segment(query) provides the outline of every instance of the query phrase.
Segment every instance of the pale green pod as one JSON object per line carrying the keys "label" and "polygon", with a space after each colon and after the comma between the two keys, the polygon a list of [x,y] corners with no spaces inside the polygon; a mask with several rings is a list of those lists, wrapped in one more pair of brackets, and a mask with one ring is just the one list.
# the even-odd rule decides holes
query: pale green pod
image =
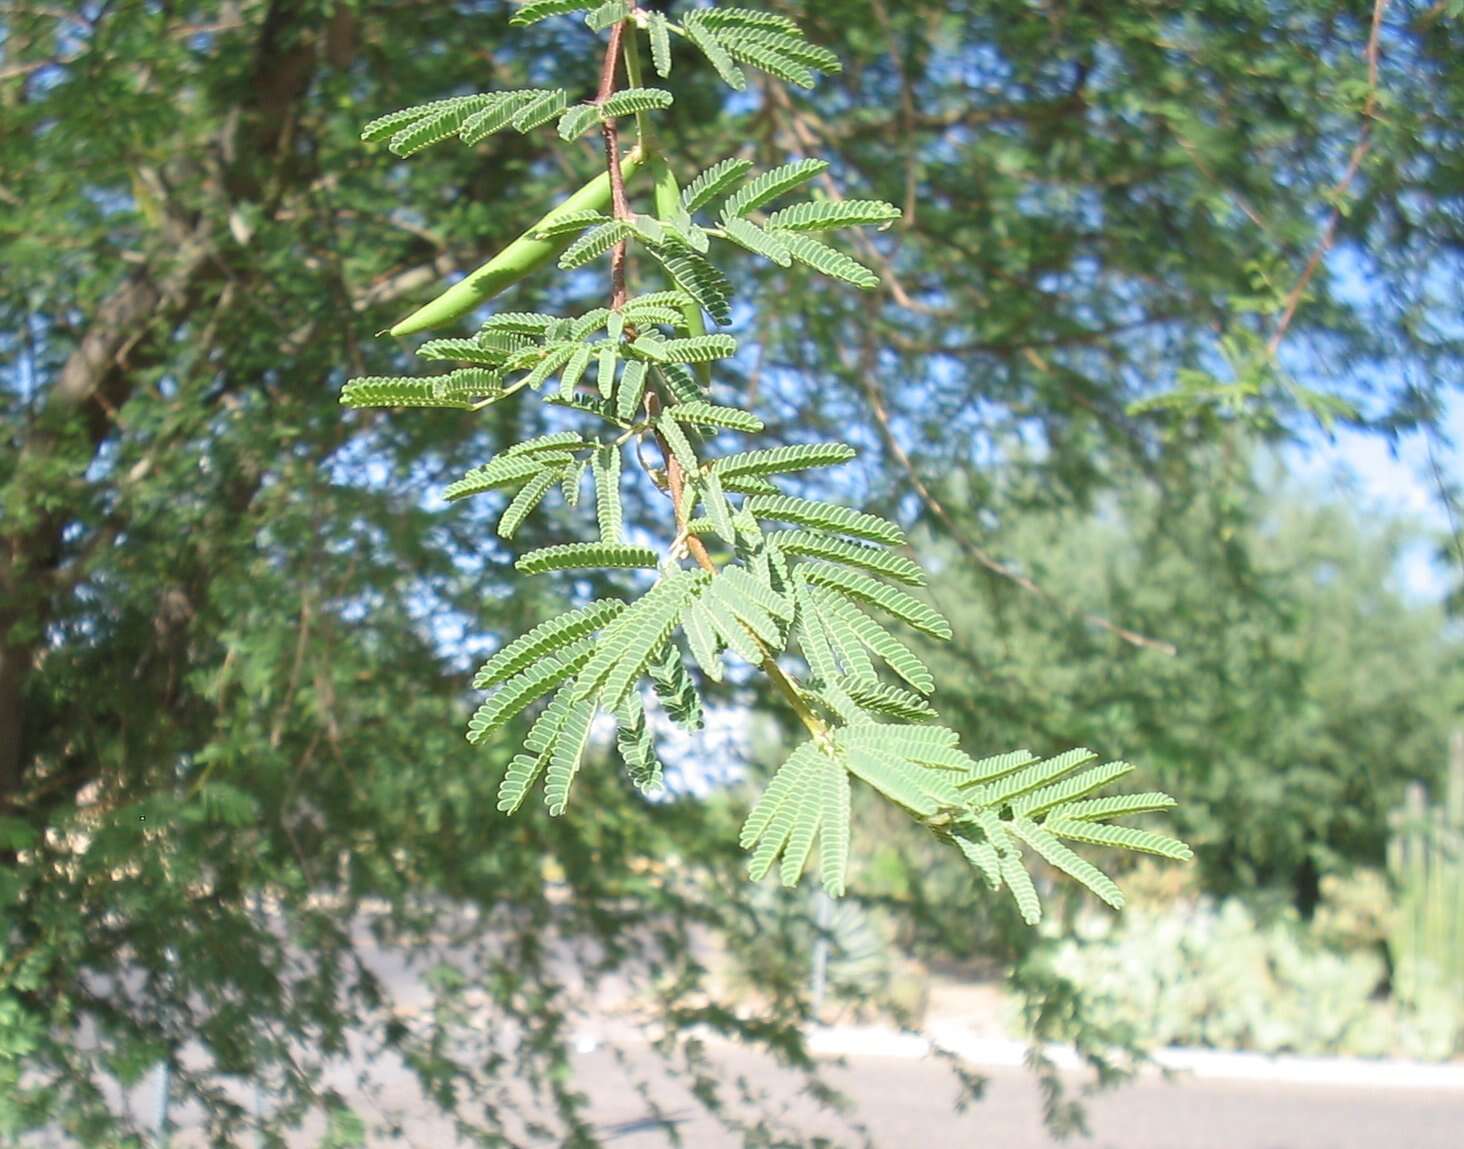
{"label": "pale green pod", "polygon": [[[439,327],[460,317],[501,292],[546,262],[558,256],[575,238],[574,232],[545,240],[534,238],[535,233],[563,215],[590,210],[603,211],[611,206],[611,187],[608,173],[602,172],[528,228],[522,235],[488,261],[391,328],[389,335],[403,336]],[[640,149],[633,149],[621,162],[622,177],[627,181],[642,164]]]}

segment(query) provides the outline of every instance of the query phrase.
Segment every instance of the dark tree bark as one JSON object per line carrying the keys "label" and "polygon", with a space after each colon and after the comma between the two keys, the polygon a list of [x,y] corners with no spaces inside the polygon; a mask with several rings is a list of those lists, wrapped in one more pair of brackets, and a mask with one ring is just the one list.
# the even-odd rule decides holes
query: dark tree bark
{"label": "dark tree bark", "polygon": [[[37,418],[18,448],[20,473],[47,458],[81,419],[93,456],[109,440],[113,430],[109,414],[127,402],[135,384],[136,368],[150,339],[166,338],[186,317],[204,281],[227,270],[213,241],[211,221],[164,201],[162,235],[146,263],[131,273],[93,313],[85,330],[48,389]],[[296,0],[275,0],[264,17],[257,37],[253,80],[237,110],[221,117],[227,136],[220,140],[231,203],[210,205],[208,215],[223,219],[238,198],[258,198],[268,188],[276,202],[289,182],[290,143],[298,117],[298,106],[310,88],[320,54],[312,18]],[[26,747],[25,691],[40,637],[56,609],[55,574],[63,553],[62,541],[75,515],[62,503],[9,530],[0,527],[0,807],[11,805],[24,783],[30,756]],[[140,172],[146,183],[166,197],[166,186],[150,172]],[[338,51],[350,32],[337,21],[335,36]],[[234,126],[244,127],[243,137],[235,138]]]}

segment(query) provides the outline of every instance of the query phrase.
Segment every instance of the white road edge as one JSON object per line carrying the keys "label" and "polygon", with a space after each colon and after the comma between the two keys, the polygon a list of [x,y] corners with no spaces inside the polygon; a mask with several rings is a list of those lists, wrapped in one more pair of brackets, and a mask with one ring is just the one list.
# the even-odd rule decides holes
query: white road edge
{"label": "white road edge", "polygon": [[[1411,1089],[1464,1091],[1464,1063],[1441,1064],[1395,1060],[1282,1056],[1168,1047],[1152,1053],[1156,1067],[1205,1079],[1329,1086],[1359,1089]],[[809,1033],[809,1049],[817,1054],[861,1057],[923,1058],[940,1049],[975,1067],[1021,1067],[1025,1062],[1027,1044],[1013,1039],[977,1035],[957,1024],[936,1022],[920,1034],[873,1026],[817,1027]],[[1051,1045],[1044,1052],[1061,1068],[1079,1069],[1082,1063],[1071,1048]]]}

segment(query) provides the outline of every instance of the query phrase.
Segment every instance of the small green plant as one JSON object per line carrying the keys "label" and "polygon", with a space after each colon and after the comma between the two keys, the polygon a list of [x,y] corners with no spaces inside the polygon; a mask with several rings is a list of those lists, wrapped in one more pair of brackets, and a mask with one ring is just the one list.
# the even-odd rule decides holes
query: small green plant
{"label": "small green plant", "polygon": [[[1389,871],[1398,891],[1396,908],[1389,921],[1388,944],[1394,967],[1394,992],[1409,1006],[1438,1015],[1464,1019],[1464,734],[1456,733],[1451,741],[1451,754],[1443,802],[1430,805],[1420,784],[1410,786],[1405,805],[1393,814],[1394,825],[1388,852]],[[1464,1023],[1458,1024],[1455,1041],[1464,1036]]]}
{"label": "small green plant", "polygon": [[[502,129],[529,132],[554,122],[566,143],[598,130],[606,169],[493,259],[392,329],[399,336],[439,327],[470,312],[553,257],[569,273],[609,257],[607,305],[571,316],[505,311],[490,315],[473,337],[431,339],[416,354],[457,367],[424,377],[352,379],[340,399],[352,407],[434,406],[477,411],[527,390],[579,418],[573,426],[513,445],[445,489],[447,499],[512,491],[497,526],[507,540],[554,491],[575,507],[587,473],[595,487],[596,536],[528,551],[515,564],[525,574],[604,569],[643,572],[639,593],[591,601],[539,624],[486,660],[474,683],[490,693],[469,723],[468,739],[481,742],[545,698],[499,788],[498,809],[511,814],[540,786],[550,814],[565,812],[598,714],[615,716],[619,750],[634,785],[652,792],[663,774],[641,696],[647,681],[670,717],[694,729],[699,722],[698,675],[721,681],[728,654],[765,674],[810,735],[776,773],[741,830],[754,880],[777,867],[784,885],[795,885],[813,856],[825,890],[843,893],[849,851],[851,779],[863,782],[900,806],[964,856],[994,890],[1006,885],[1029,923],[1041,915],[1024,848],[1117,908],[1124,900],[1114,881],[1066,844],[1073,841],[1188,859],[1188,847],[1160,833],[1113,824],[1111,818],[1172,807],[1166,794],[1090,797],[1133,769],[1078,749],[1043,760],[1021,750],[978,760],[964,753],[927,700],[934,681],[919,657],[877,615],[939,640],[951,637],[948,621],[912,591],[925,581],[893,522],[851,508],[784,493],[783,477],[848,461],[856,452],[841,442],[721,449],[727,438],[761,433],[763,422],[715,387],[712,366],[738,354],[738,340],[715,330],[733,323],[733,285],[712,257],[731,245],[787,269],[801,267],[859,289],[876,289],[881,278],[824,238],[840,228],[890,225],[902,212],[887,202],[839,197],[822,159],[800,158],[760,173],[743,157],[726,157],[683,184],[654,136],[651,115],[673,103],[671,91],[648,84],[642,63],[643,42],[659,77],[671,74],[676,48],[698,51],[730,88],[745,88],[747,67],[804,88],[840,63],[781,14],[736,7],[687,7],[677,21],[622,0],[599,4],[535,0],[514,12],[515,25],[575,12],[609,39],[594,100],[572,104],[563,89],[531,89],[458,96],[382,116],[362,133],[402,157],[454,136],[469,146]],[[627,537],[621,498],[627,449],[671,506],[663,543]],[[660,282],[632,290],[626,250],[633,243]],[[631,185],[648,175],[650,205],[632,204]],[[798,203],[784,200],[817,179],[822,190]],[[625,153],[619,131],[634,123],[635,145]]]}
{"label": "small green plant", "polygon": [[[1046,969],[1078,988],[1093,1024],[1147,1047],[1170,1045],[1310,1055],[1334,1054],[1443,1060],[1454,1055],[1461,1014],[1458,1000],[1379,993],[1388,981],[1387,962],[1378,946],[1339,945],[1287,906],[1263,914],[1235,898],[1217,902],[1202,897],[1159,904],[1136,902],[1117,923],[1081,918],[1075,929],[1040,949],[1028,964],[1039,973]],[[1333,897],[1347,892],[1334,885]]]}

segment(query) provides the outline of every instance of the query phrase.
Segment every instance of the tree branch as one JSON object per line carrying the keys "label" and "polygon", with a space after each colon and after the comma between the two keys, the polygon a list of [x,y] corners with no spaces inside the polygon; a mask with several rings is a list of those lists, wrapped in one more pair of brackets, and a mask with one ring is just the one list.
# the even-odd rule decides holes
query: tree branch
{"label": "tree branch", "polygon": [[[169,201],[168,189],[158,173],[143,167],[137,174],[163,208],[159,249],[142,267],[130,272],[95,312],[47,391],[33,430],[21,448],[16,469],[18,479],[39,471],[79,415],[95,452],[112,433],[109,412],[121,406],[132,390],[135,373],[125,363],[128,353],[146,339],[179,321],[209,266],[219,260],[209,215],[198,220]],[[10,803],[22,786],[26,764],[21,701],[35,653],[35,641],[15,641],[16,624],[24,620],[30,633],[44,632],[56,591],[45,578],[60,560],[64,533],[74,514],[64,502],[49,500],[0,528],[0,676],[0,803]],[[221,117],[230,126],[247,113],[254,132],[251,156],[263,161],[264,171],[249,174],[236,169],[223,184],[247,196],[262,186],[259,174],[275,175],[289,163],[288,149],[281,147],[295,121],[295,109],[309,86],[317,60],[312,37],[284,46],[304,16],[288,0],[276,0],[268,6],[257,40],[250,87],[232,115]],[[232,155],[231,126],[221,135],[221,150],[227,161]],[[224,205],[210,214],[222,218],[229,213]]]}
{"label": "tree branch", "polygon": [[942,525],[964,553],[992,574],[1009,581],[1063,611],[1111,633],[1129,644],[1173,656],[1177,654],[1177,647],[1169,642],[1143,635],[1096,614],[1076,609],[1056,597],[1029,577],[1003,563],[970,538],[925,482],[896,436],[879,386],[871,357],[867,356],[855,369],[875,420],[876,429],[886,450],[904,470],[911,485],[922,502]]}
{"label": "tree branch", "polygon": [[1344,210],[1343,201],[1370,150],[1377,102],[1381,28],[1389,0],[1375,0],[1370,31],[1365,51],[1368,76],[1368,90],[1361,114],[1362,124],[1343,175],[1331,193],[1334,206],[1327,223],[1299,278],[1286,298],[1281,318],[1267,346],[1267,355],[1274,358],[1295,316],[1310,283],[1335,242]]}
{"label": "tree branch", "polygon": [[[685,541],[687,552],[705,572],[715,573],[718,569],[700,538],[687,533],[686,475],[670,446],[658,431],[652,431],[663,458],[668,492],[672,500],[676,524],[676,539]],[[801,692],[760,640],[754,639],[764,655],[760,667],[815,739],[827,737],[826,725],[807,705]],[[629,219],[630,212],[619,167],[618,131],[611,119],[602,125],[606,167],[611,181],[613,213],[616,219]],[[595,102],[602,103],[612,95],[626,20],[613,25]],[[625,266],[626,242],[622,240],[612,251],[612,308],[621,308],[627,297]],[[653,426],[661,404],[660,397],[648,386],[644,402],[647,415]],[[631,3],[629,21],[634,19],[635,4]],[[627,54],[634,53],[634,44],[626,47]],[[649,141],[643,138],[641,146],[649,148]],[[689,326],[689,334],[699,333]]]}
{"label": "tree branch", "polygon": [[[602,121],[601,130],[606,165],[612,192],[612,216],[618,220],[628,220],[630,215],[619,159],[618,125],[612,117]],[[614,24],[611,30],[595,102],[602,105],[614,94],[615,78],[620,57],[624,20]],[[610,307],[618,311],[627,300],[626,271],[627,242],[623,239],[613,247],[611,269],[612,287]]]}
{"label": "tree branch", "polygon": [[[1178,649],[1171,643],[1145,636],[1095,614],[1075,610],[1048,592],[1029,577],[1002,563],[967,536],[922,479],[894,432],[876,380],[870,340],[866,337],[865,352],[855,370],[876,422],[876,428],[887,451],[899,463],[922,502],[943,525],[963,552],[993,574],[1012,582],[1063,611],[1076,614],[1091,624],[1106,630],[1130,644],[1173,656]],[[856,236],[862,254],[879,268],[884,284],[897,304],[909,310],[928,310],[907,294],[881,252],[866,237]],[[786,117],[799,154],[805,154],[814,141],[812,132],[781,88],[771,84],[770,90],[781,113]],[[831,199],[838,201],[844,198],[841,191],[825,173],[822,178]],[[872,317],[865,334],[873,334]]]}

